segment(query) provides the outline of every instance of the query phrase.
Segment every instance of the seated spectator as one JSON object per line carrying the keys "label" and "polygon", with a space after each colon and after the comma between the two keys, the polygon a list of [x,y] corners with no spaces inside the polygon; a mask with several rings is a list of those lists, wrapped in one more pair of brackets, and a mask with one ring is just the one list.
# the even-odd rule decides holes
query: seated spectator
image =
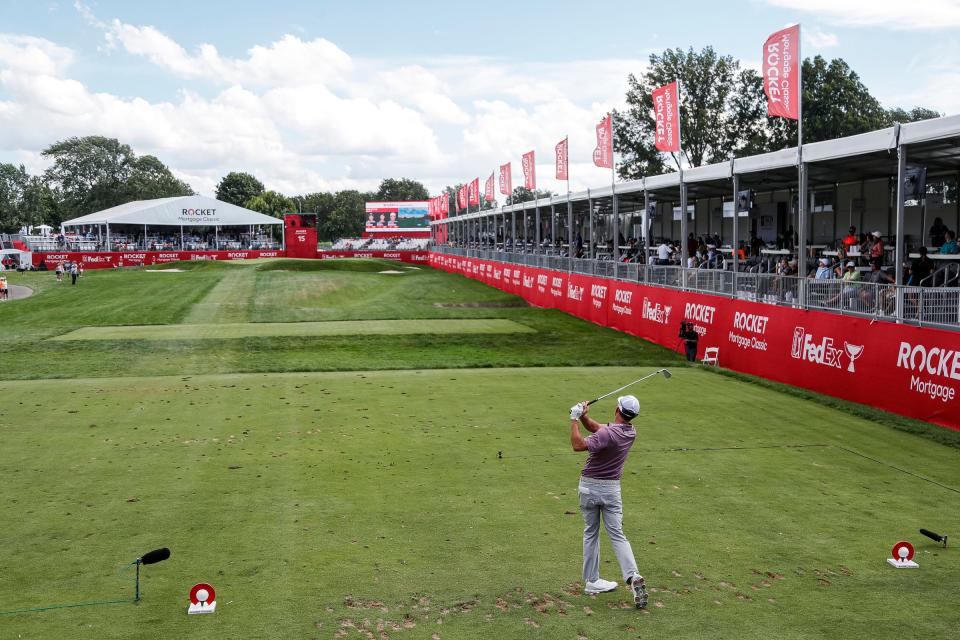
{"label": "seated spectator", "polygon": [[960,248],[958,248],[958,244],[956,238],[956,233],[947,229],[944,235],[945,242],[940,247],[939,253],[944,255],[960,253]]}
{"label": "seated spectator", "polygon": [[834,272],[829,266],[829,261],[825,258],[820,258],[814,277],[819,280],[832,279],[834,278]]}
{"label": "seated spectator", "polygon": [[841,278],[844,284],[839,297],[845,306],[851,304],[853,300],[857,297],[858,289],[858,284],[861,280],[861,275],[852,261],[847,261],[844,272]]}
{"label": "seated spectator", "polygon": [[885,248],[880,231],[874,231],[872,234],[872,242],[869,250],[870,264],[876,264],[878,268],[883,266]]}
{"label": "seated spectator", "polygon": [[933,272],[935,268],[933,260],[928,257],[926,246],[921,246],[918,251],[919,257],[913,260],[910,266],[910,277],[906,284],[913,286],[932,286],[932,278],[928,278]]}
{"label": "seated spectator", "polygon": [[948,230],[940,217],[936,217],[929,233],[931,246],[939,248],[946,242],[945,236]]}

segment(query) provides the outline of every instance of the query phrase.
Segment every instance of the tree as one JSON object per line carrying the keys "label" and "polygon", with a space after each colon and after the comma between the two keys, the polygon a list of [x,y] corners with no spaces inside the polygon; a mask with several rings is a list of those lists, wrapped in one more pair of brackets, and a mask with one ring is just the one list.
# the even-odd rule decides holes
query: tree
{"label": "tree", "polygon": [[243,206],[248,209],[255,211],[277,218],[282,218],[284,214],[295,212],[297,209],[293,200],[275,191],[265,191],[250,198]]}
{"label": "tree", "polygon": [[23,165],[17,166],[5,163],[0,163],[0,230],[7,232],[16,232],[23,226],[28,226],[33,223],[23,215],[23,199],[29,181],[29,177]]}
{"label": "tree", "polygon": [[333,195],[332,209],[318,222],[320,238],[327,240],[345,237],[356,237],[363,233],[365,226],[365,202],[373,198],[374,194],[364,193],[354,190],[344,190]]}
{"label": "tree", "polygon": [[549,197],[553,195],[552,191],[538,189],[534,191],[522,186],[514,187],[512,195],[505,200],[507,205],[531,201],[537,199]]}
{"label": "tree", "polygon": [[191,187],[184,182],[176,178],[165,164],[152,155],[139,156],[133,161],[130,176],[126,182],[127,201],[143,200],[167,197],[193,195],[194,193]]}
{"label": "tree", "polygon": [[739,77],[739,63],[731,56],[720,56],[709,46],[697,53],[693,49],[668,49],[660,55],[651,54],[649,68],[641,77],[629,74],[626,101],[628,106],[625,112],[615,114],[615,143],[622,159],[618,168],[621,178],[630,179],[662,173],[669,168],[653,144],[655,128],[653,113],[652,90],[677,80],[681,81],[680,120],[684,153],[690,165],[697,166],[726,159],[734,149],[735,125],[732,116],[732,102]]}
{"label": "tree", "polygon": [[264,185],[251,174],[243,172],[229,172],[218,184],[216,190],[216,199],[239,206],[244,206],[248,201],[264,192]]}
{"label": "tree", "polygon": [[126,202],[124,186],[132,173],[135,157],[131,148],[115,139],[98,136],[88,136],[81,138],[73,137],[53,144],[42,152],[43,156],[52,159],[52,165],[45,171],[44,178],[48,185],[56,188],[62,199],[63,213],[70,217],[78,216],[108,208]]}
{"label": "tree", "polygon": [[906,123],[935,118],[943,117],[943,114],[935,110],[923,107],[915,107],[908,111],[902,108],[892,108],[887,110],[887,119],[890,124],[897,123]]}
{"label": "tree", "polygon": [[406,178],[397,179],[389,178],[383,180],[380,184],[378,190],[373,198],[378,201],[424,201],[429,199],[429,193],[423,184],[418,181]]}

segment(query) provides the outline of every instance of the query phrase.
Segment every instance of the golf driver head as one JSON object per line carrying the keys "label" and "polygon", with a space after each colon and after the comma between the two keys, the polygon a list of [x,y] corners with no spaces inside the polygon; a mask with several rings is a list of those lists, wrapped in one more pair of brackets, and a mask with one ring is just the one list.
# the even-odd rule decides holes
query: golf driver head
{"label": "golf driver head", "polygon": [[665,369],[663,369],[659,372],[665,377],[663,378],[667,379],[671,378],[672,374],[669,370]]}

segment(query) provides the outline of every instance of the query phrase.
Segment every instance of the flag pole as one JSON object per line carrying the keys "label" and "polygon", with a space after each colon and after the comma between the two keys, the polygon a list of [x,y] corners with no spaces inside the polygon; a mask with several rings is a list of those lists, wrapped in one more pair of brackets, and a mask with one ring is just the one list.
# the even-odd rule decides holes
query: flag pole
{"label": "flag pole", "polygon": [[801,41],[800,25],[798,23],[796,49],[797,58],[798,116],[798,138],[797,151],[798,173],[798,197],[797,259],[801,284],[798,292],[801,306],[806,303],[806,293],[803,281],[807,271],[806,249],[807,241],[807,179],[802,154],[802,119],[803,93]]}
{"label": "flag pole", "polygon": [[611,208],[613,219],[612,241],[613,247],[611,254],[612,259],[614,263],[614,276],[616,277],[617,264],[619,261],[619,213],[617,203],[615,188],[615,180],[616,176],[615,172],[614,121],[614,113],[612,110],[609,114],[611,124],[610,129],[611,169]]}
{"label": "flag pole", "polygon": [[682,258],[681,265],[682,268],[687,268],[689,263],[688,238],[687,194],[684,182],[684,176],[682,164],[683,151],[682,144],[682,130],[680,112],[680,108],[682,100],[682,86],[680,78],[676,80],[677,86],[677,103],[676,107],[677,119],[676,125],[677,129],[678,152],[677,160],[679,175],[681,219],[681,254]]}

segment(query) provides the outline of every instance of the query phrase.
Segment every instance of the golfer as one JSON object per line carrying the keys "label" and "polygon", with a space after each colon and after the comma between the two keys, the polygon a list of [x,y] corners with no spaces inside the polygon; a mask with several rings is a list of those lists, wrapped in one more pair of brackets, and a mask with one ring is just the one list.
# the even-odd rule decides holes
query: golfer
{"label": "golfer", "polygon": [[[637,609],[646,607],[648,599],[644,579],[639,573],[631,546],[621,529],[623,514],[620,481],[626,459],[637,435],[630,422],[640,413],[639,401],[633,395],[619,396],[613,423],[602,425],[587,416],[589,404],[582,401],[570,410],[571,444],[574,451],[590,451],[579,484],[579,501],[585,524],[583,536],[583,576],[587,595],[616,590],[617,582],[603,580],[599,574],[599,536],[601,519],[606,529],[624,579],[633,594]],[[593,434],[584,439],[580,432],[578,421]]]}

